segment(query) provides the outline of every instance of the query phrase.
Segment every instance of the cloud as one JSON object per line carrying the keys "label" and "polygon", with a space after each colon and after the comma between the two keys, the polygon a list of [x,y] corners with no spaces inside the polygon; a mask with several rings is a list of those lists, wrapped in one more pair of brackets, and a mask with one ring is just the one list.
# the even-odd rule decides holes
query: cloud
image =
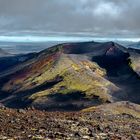
{"label": "cloud", "polygon": [[101,16],[99,17],[106,16],[112,16],[110,17],[115,18],[119,16],[121,11],[119,8],[119,6],[118,8],[115,4],[111,3],[101,3],[97,5],[97,6],[94,10],[95,17],[96,16]]}
{"label": "cloud", "polygon": [[140,17],[139,13],[140,5],[140,0],[124,0],[126,1],[120,0],[68,0],[70,1],[64,0],[0,0],[0,31],[4,30],[7,31],[21,31],[28,30],[32,31],[35,30],[47,32],[65,32],[69,33],[88,32],[94,35],[129,35],[136,36],[140,35]]}

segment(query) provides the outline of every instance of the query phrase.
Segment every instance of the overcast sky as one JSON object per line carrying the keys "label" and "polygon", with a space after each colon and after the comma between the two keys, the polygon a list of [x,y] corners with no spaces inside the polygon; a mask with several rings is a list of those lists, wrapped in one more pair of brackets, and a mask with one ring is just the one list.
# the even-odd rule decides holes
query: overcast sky
{"label": "overcast sky", "polygon": [[0,32],[15,32],[28,31],[30,32],[35,31],[39,33],[42,32],[55,32],[59,33],[64,32],[68,34],[75,34],[82,33],[86,34],[89,33],[96,36],[126,36],[139,37],[140,33],[140,0],[0,0]]}

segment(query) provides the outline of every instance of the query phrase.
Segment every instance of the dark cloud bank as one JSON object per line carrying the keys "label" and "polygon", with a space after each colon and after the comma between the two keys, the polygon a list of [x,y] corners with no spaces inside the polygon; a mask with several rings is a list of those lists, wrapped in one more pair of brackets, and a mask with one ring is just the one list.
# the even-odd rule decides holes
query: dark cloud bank
{"label": "dark cloud bank", "polygon": [[140,6],[140,0],[0,0],[0,32],[15,31],[23,31],[27,30],[32,31],[55,32],[78,33],[80,32],[85,33],[91,33],[94,35],[102,36],[103,35],[120,35],[136,37],[140,36],[140,16],[139,12]]}

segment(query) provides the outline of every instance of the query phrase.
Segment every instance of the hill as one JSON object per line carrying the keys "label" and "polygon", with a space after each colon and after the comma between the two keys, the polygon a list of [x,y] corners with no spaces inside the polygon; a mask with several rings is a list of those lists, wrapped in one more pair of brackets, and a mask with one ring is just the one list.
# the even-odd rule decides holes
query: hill
{"label": "hill", "polygon": [[113,42],[97,43],[99,42],[84,42],[82,43],[66,43],[51,47],[47,49],[35,54],[21,62],[9,68],[0,74],[0,81],[1,103],[8,107],[17,108],[22,108],[30,106],[33,106],[39,109],[51,110],[80,110],[88,107],[100,105],[101,104],[113,102],[117,100],[128,100],[136,103],[140,103],[140,99],[139,92],[140,87],[139,76],[135,69],[131,66],[135,63],[132,58],[133,54],[137,54],[139,56],[138,50],[133,51]]}

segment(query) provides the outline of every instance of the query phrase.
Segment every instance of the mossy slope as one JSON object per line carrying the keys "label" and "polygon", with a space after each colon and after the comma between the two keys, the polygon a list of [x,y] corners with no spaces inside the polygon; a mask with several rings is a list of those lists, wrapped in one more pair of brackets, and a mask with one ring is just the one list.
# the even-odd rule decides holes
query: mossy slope
{"label": "mossy slope", "polygon": [[[110,93],[117,92],[115,91],[119,90],[114,84],[105,79],[106,71],[97,65],[97,63],[90,61],[87,56],[82,55],[70,54],[65,54],[62,48],[62,46],[58,46],[46,51],[42,51],[36,60],[30,65],[14,73],[10,76],[9,80],[2,88],[3,91],[16,94],[19,94],[26,91],[34,89],[44,84],[47,86],[42,89],[41,89],[33,93],[29,96],[28,95],[28,99],[33,101],[33,103],[40,103],[44,101],[48,102],[48,97],[49,95],[58,93],[61,94],[68,94],[74,92],[79,92],[85,95],[84,99],[85,98],[90,99],[96,98],[98,97],[102,102],[111,101],[112,99]],[[48,88],[47,85],[48,83],[48,86],[51,81],[55,82],[57,82]]]}

